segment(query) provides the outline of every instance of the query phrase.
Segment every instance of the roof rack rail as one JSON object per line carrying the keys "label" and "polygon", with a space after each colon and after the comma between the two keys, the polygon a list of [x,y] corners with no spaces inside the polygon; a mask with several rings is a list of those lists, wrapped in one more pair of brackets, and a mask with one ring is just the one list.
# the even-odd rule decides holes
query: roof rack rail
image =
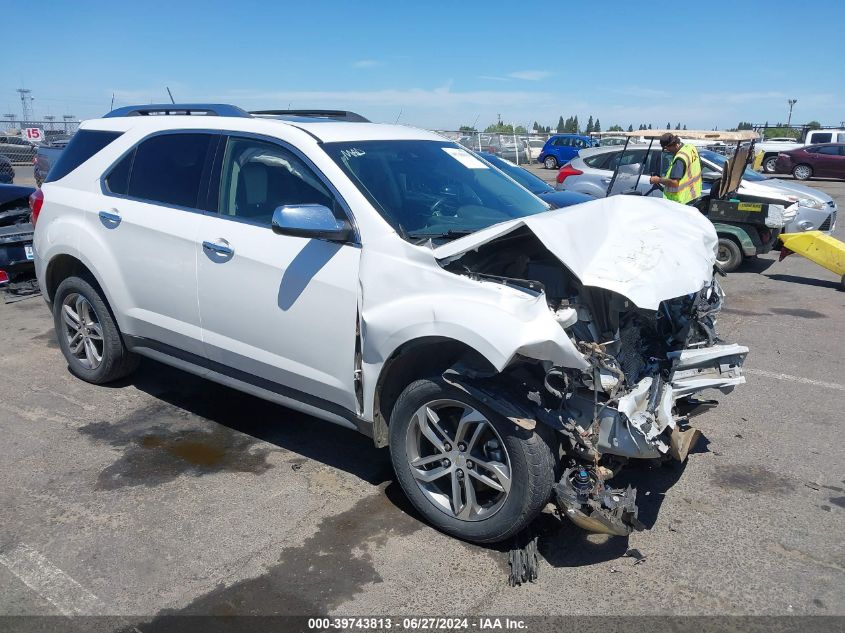
{"label": "roof rack rail", "polygon": [[351,122],[371,122],[361,115],[351,111],[335,110],[260,110],[258,111],[250,111],[248,114],[259,115],[283,116],[317,118],[326,118]]}
{"label": "roof rack rail", "polygon": [[239,107],[226,104],[151,104],[147,105],[128,106],[119,108],[105,114],[103,118],[157,115],[195,115],[237,117],[250,117],[251,115]]}

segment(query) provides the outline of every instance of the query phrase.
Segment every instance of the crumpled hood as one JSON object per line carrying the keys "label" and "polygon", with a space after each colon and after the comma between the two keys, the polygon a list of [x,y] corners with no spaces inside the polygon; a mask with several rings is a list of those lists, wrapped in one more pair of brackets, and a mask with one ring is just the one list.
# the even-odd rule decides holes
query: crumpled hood
{"label": "crumpled hood", "polygon": [[524,226],[531,230],[550,252],[556,256],[585,285],[608,289],[625,296],[640,308],[656,310],[661,301],[696,292],[711,281],[718,239],[712,223],[696,209],[665,200],[638,196],[614,196],[497,224],[435,248],[433,253],[438,260],[454,261],[464,254]]}

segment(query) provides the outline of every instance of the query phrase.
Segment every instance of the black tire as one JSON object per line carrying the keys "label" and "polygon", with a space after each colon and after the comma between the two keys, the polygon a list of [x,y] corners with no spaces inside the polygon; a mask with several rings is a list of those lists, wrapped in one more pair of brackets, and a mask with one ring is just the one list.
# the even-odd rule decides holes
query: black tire
{"label": "black tire", "polygon": [[741,264],[744,257],[741,248],[733,239],[726,237],[719,237],[718,242],[718,250],[717,261],[722,269],[726,272],[734,272]]}
{"label": "black tire", "polygon": [[762,168],[764,173],[776,173],[777,154],[772,156],[765,157],[762,163]]}
{"label": "black tire", "polygon": [[[549,446],[539,434],[521,428],[463,391],[437,377],[415,381],[406,388],[396,402],[390,418],[389,439],[391,458],[398,481],[414,507],[436,528],[452,536],[475,543],[495,543],[511,537],[527,526],[539,513],[549,500],[554,482],[554,462]],[[463,520],[438,508],[422,491],[412,473],[406,446],[406,438],[415,412],[428,403],[443,399],[454,400],[474,408],[484,416],[502,440],[510,465],[511,483],[510,490],[499,509],[491,516],[478,520]]]}
{"label": "black tire", "polygon": [[547,156],[544,160],[544,167],[547,169],[558,169],[559,165],[557,159],[553,156]]}
{"label": "black tire", "polygon": [[808,165],[804,164],[800,164],[793,167],[792,173],[793,177],[799,180],[809,180],[813,175],[813,169]]}
{"label": "black tire", "polygon": [[[71,373],[84,381],[94,384],[103,384],[117,380],[130,374],[137,367],[139,360],[138,356],[128,351],[124,344],[119,330],[111,312],[107,305],[100,289],[93,279],[73,276],[67,278],[60,283],[53,299],[53,313],[56,335],[61,349],[67,361]],[[63,315],[63,302],[71,295],[79,295],[88,302],[101,328],[102,334],[102,343],[101,362],[94,368],[89,368],[71,351]]]}

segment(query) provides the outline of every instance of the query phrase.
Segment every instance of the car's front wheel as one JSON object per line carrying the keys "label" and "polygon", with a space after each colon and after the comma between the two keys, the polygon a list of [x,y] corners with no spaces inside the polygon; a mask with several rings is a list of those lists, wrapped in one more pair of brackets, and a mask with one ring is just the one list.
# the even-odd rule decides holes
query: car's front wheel
{"label": "car's front wheel", "polygon": [[555,157],[551,156],[547,156],[544,161],[544,165],[546,169],[558,169],[558,163]]}
{"label": "car's front wheel", "polygon": [[390,420],[389,432],[391,457],[398,481],[415,508],[435,527],[455,537],[478,543],[498,542],[518,533],[534,519],[548,501],[554,482],[552,454],[546,442],[535,432],[525,430],[440,378],[415,381],[405,389],[396,402]]}
{"label": "car's front wheel", "polygon": [[812,168],[808,165],[801,164],[794,167],[793,170],[793,175],[796,179],[803,180],[807,180],[812,177],[813,173]]}
{"label": "car's front wheel", "polygon": [[104,384],[121,378],[132,372],[138,364],[138,357],[126,350],[117,326],[98,287],[88,279],[73,276],[63,280],[56,290],[53,303],[54,326],[60,347],[73,374],[89,383]]}

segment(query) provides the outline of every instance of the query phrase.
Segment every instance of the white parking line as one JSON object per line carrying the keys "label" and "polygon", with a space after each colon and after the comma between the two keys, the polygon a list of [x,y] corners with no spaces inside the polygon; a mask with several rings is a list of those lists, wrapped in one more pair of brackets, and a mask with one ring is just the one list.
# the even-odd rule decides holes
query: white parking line
{"label": "white parking line", "polygon": [[25,544],[20,543],[9,548],[0,551],[0,563],[27,586],[53,605],[65,616],[82,615],[93,615],[105,613],[104,605],[97,597],[61,570],[53,565],[39,553]]}
{"label": "white parking line", "polygon": [[815,380],[781,373],[771,372],[754,368],[743,367],[743,371],[748,373],[776,379],[817,386],[840,391],[845,391],[845,385]]}

